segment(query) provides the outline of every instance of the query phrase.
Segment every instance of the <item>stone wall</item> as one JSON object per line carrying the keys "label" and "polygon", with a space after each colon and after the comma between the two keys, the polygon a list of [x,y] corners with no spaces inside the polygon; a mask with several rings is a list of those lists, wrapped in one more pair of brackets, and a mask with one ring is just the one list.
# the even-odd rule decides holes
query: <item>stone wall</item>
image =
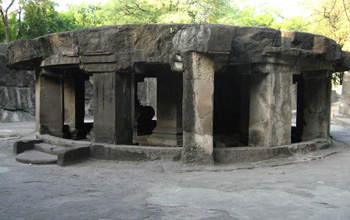
{"label": "stone wall", "polygon": [[35,76],[32,71],[16,70],[11,70],[6,68],[6,64],[5,57],[7,46],[6,44],[0,44],[0,122],[9,122],[26,121],[30,121],[34,120],[35,108],[35,97],[34,80]]}

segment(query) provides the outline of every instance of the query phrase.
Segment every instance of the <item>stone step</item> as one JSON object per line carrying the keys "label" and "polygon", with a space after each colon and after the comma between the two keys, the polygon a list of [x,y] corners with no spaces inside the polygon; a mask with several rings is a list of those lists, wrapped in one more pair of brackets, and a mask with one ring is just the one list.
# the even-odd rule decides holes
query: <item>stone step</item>
{"label": "stone step", "polygon": [[[77,143],[70,140],[66,143],[63,139],[59,141],[65,145],[63,146],[58,146],[50,142],[46,144],[46,140],[38,139],[28,140],[24,139],[15,142],[13,146],[14,153],[18,155],[16,159],[21,162],[27,163],[38,164],[46,164],[45,160],[50,157],[50,162],[46,162],[49,163],[56,163],[60,166],[64,166],[82,161],[88,159],[90,156],[90,144],[79,142]],[[32,158],[36,158],[39,162],[42,155],[43,161],[42,163],[37,163],[28,160],[22,157],[26,156],[21,154],[29,152],[28,155],[35,154]],[[59,139],[54,137],[50,137],[49,140]],[[33,153],[36,151],[39,153]]]}
{"label": "stone step", "polygon": [[32,164],[36,164],[40,165],[45,164],[57,164],[58,156],[45,153],[35,150],[27,150],[29,151],[25,151],[22,153],[17,155],[16,157],[16,161],[23,163]]}
{"label": "stone step", "polygon": [[58,155],[59,153],[63,153],[69,150],[69,148],[65,147],[52,145],[45,143],[41,143],[37,144],[34,144],[34,149],[41,152],[46,153],[53,155]]}

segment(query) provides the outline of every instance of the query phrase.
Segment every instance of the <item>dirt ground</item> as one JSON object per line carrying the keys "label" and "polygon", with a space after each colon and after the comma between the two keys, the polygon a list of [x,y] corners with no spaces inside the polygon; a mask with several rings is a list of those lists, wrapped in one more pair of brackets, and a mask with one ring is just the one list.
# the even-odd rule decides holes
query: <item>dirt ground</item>
{"label": "dirt ground", "polygon": [[238,164],[218,164],[214,166],[197,167],[185,165],[179,162],[163,162],[159,161],[141,162],[126,162],[91,160],[66,167],[54,165],[29,165],[16,162],[12,149],[13,142],[22,137],[32,137],[34,130],[34,123],[0,123],[0,219],[65,220],[79,219],[90,220],[129,219],[240,219],[318,219],[350,219],[350,128],[332,125],[332,135],[334,139],[334,146],[330,149],[289,158],[282,158],[254,163]]}

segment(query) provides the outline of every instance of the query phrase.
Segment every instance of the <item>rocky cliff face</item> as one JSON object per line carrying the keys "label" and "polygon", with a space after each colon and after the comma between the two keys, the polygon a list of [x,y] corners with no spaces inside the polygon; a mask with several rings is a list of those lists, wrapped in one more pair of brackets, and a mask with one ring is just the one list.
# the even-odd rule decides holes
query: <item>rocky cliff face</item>
{"label": "rocky cliff face", "polygon": [[30,71],[16,70],[11,70],[6,67],[6,62],[5,58],[7,46],[6,44],[0,44],[0,122],[8,122],[25,121],[29,121],[34,120],[35,108],[34,72]]}

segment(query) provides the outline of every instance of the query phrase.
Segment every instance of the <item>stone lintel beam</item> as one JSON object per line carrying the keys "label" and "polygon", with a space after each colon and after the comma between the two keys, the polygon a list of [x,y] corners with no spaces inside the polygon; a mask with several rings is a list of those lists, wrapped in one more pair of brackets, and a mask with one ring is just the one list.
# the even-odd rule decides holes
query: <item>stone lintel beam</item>
{"label": "stone lintel beam", "polygon": [[134,79],[133,74],[117,73],[102,73],[98,74],[93,74],[94,86],[94,141],[99,143],[120,144],[132,144],[133,131],[134,103]]}
{"label": "stone lintel beam", "polygon": [[[320,70],[328,70],[335,71],[336,66],[335,63],[331,62],[323,61],[316,58],[313,59],[309,56],[305,56],[305,58],[302,57],[299,50],[295,50],[296,54],[292,55],[280,54],[279,53],[275,54],[269,54],[265,56],[265,63],[267,64],[280,65],[290,66],[289,67],[291,71],[299,72],[303,71]],[[316,54],[315,57],[317,57]],[[277,48],[272,48],[275,49]]]}
{"label": "stone lintel beam", "polygon": [[185,71],[184,74],[183,102],[183,132],[184,130],[183,139],[183,150],[182,157],[184,161],[189,163],[208,164],[213,163],[213,115],[214,105],[213,101],[214,91],[214,61],[211,59],[201,54],[193,52],[188,54],[184,60]]}
{"label": "stone lintel beam", "polygon": [[78,57],[61,56],[57,55],[53,55],[48,58],[42,61],[40,66],[43,67],[50,67],[59,66],[74,65],[76,66],[80,64],[80,58]]}
{"label": "stone lintel beam", "polygon": [[289,71],[289,69],[279,65],[271,65],[270,64],[261,66],[262,70],[270,73],[264,76],[262,75],[251,78],[250,102],[249,133],[249,138],[248,142],[249,146],[258,146],[269,147],[290,144],[291,140],[291,118],[292,106],[291,98],[292,75]]}
{"label": "stone lintel beam", "polygon": [[330,77],[333,71],[323,70],[317,70],[315,71],[304,71],[302,72],[304,80],[305,79],[311,79],[322,78],[326,78]]}

